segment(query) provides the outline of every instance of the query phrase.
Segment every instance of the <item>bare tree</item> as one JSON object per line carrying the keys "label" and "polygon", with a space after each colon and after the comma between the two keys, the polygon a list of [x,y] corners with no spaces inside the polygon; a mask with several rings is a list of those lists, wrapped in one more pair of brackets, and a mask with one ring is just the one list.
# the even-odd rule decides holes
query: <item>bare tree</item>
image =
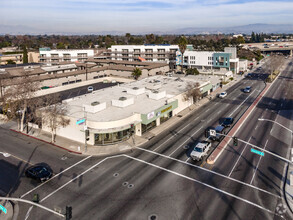
{"label": "bare tree", "polygon": [[278,74],[280,69],[283,64],[284,60],[284,57],[282,56],[275,55],[271,55],[269,59],[270,76],[270,81],[273,81],[274,75],[277,75]]}
{"label": "bare tree", "polygon": [[198,82],[194,83],[189,82],[186,87],[186,91],[187,90],[184,96],[184,100],[187,101],[191,99],[192,99],[193,103],[197,102],[201,96],[200,88],[200,84]]}
{"label": "bare tree", "polygon": [[50,129],[51,133],[51,141],[55,143],[56,134],[56,130],[61,127],[66,127],[70,122],[70,118],[69,120],[66,116],[67,110],[65,105],[61,102],[58,94],[54,94],[46,97],[44,101],[46,107],[40,110],[43,123],[46,126]]}
{"label": "bare tree", "polygon": [[24,123],[28,124],[28,120],[25,118],[28,114],[28,109],[29,109],[36,104],[34,99],[36,91],[38,91],[40,87],[40,83],[39,81],[35,81],[29,76],[29,72],[28,72],[24,70],[22,73],[23,76],[17,80],[14,81],[5,92],[5,93],[2,100],[3,102],[3,106],[5,106],[5,110],[9,119],[18,119],[20,123],[20,131],[24,131]]}

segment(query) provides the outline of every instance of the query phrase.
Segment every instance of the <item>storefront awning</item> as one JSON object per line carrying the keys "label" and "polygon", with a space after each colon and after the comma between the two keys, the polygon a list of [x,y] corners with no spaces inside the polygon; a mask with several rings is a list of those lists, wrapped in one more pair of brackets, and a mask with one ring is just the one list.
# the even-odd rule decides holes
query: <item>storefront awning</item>
{"label": "storefront awning", "polygon": [[104,129],[97,129],[89,127],[87,128],[91,131],[89,132],[98,133],[112,133],[121,131],[126,130],[131,128],[131,124],[137,125],[138,124],[142,122],[140,121],[135,121],[131,123],[123,126],[116,127]]}

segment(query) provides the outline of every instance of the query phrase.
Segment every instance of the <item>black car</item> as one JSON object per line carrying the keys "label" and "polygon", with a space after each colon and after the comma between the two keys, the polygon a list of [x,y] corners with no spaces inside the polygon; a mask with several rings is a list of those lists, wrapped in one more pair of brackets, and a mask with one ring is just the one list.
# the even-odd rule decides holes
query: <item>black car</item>
{"label": "black car", "polygon": [[26,176],[40,181],[43,182],[51,178],[53,174],[53,173],[50,167],[43,165],[34,165],[36,166],[29,167],[25,172],[25,174]]}
{"label": "black car", "polygon": [[224,118],[221,125],[225,127],[229,127],[233,124],[234,120],[233,118],[229,117],[225,118]]}

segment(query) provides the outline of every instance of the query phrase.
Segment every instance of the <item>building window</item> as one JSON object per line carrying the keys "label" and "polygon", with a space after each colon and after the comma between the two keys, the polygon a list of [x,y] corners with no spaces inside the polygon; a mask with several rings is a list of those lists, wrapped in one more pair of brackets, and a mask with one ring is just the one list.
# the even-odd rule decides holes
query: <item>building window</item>
{"label": "building window", "polygon": [[95,145],[105,145],[119,142],[127,140],[130,136],[130,128],[128,129],[111,133],[107,133],[97,134],[93,135],[95,136]]}

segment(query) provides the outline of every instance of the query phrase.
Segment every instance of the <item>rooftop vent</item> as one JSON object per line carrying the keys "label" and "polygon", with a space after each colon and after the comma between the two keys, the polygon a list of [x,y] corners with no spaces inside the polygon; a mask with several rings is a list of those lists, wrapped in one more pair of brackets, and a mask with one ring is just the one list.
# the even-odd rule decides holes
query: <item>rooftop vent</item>
{"label": "rooftop vent", "polygon": [[134,90],[138,90],[140,88],[136,87],[131,88]]}
{"label": "rooftop vent", "polygon": [[125,97],[120,97],[119,99],[120,101],[124,101],[128,99]]}
{"label": "rooftop vent", "polygon": [[93,103],[92,101],[91,106],[95,106],[100,104],[100,102],[96,101],[94,102]]}

